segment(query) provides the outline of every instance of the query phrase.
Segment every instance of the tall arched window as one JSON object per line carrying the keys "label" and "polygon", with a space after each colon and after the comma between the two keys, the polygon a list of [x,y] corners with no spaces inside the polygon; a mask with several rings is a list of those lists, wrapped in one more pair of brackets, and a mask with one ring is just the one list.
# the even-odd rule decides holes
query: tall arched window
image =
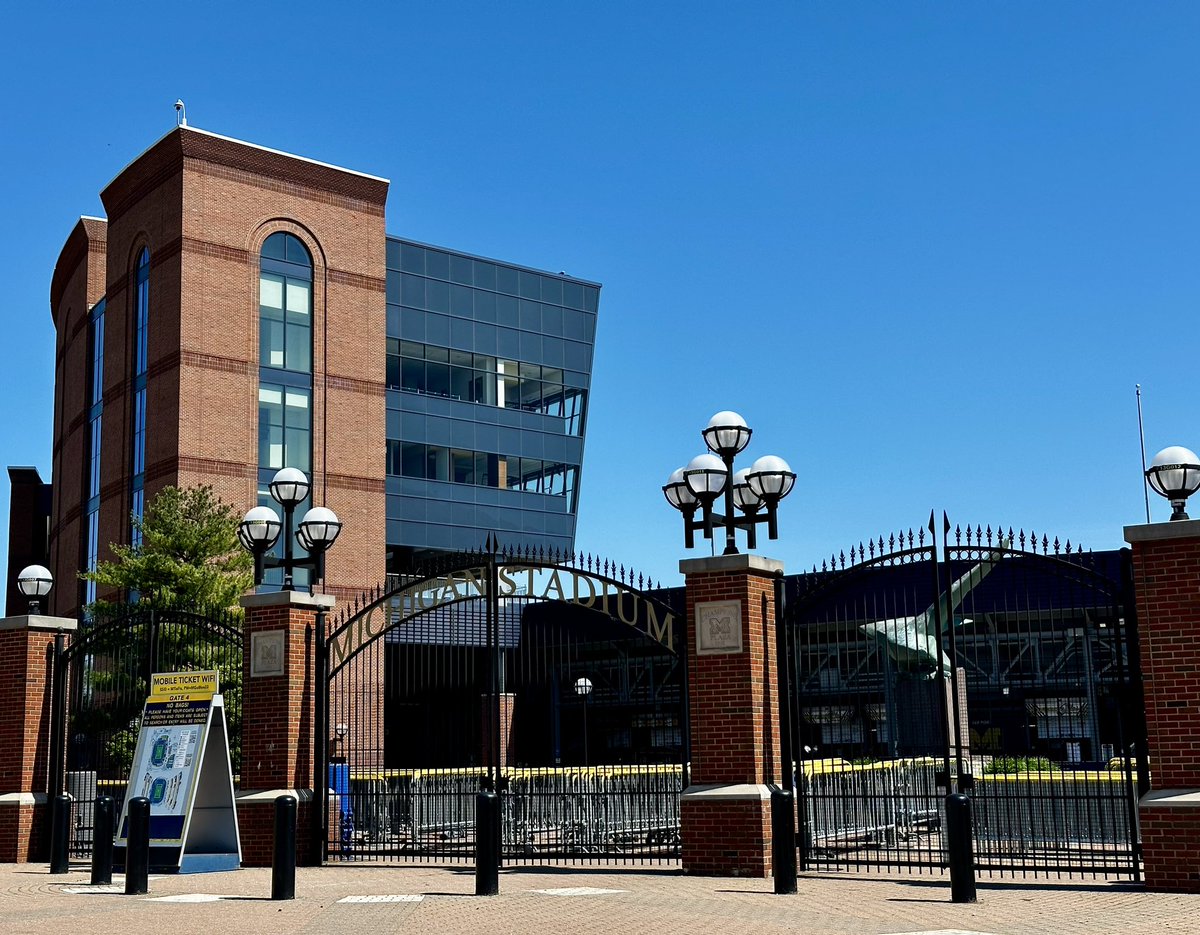
{"label": "tall arched window", "polygon": [[[133,286],[133,339],[132,398],[131,513],[141,519],[144,509],[144,494],[146,435],[146,380],[148,349],[148,330],[150,255],[149,250],[143,246],[137,257]],[[141,537],[135,525],[131,532],[131,542],[135,547],[141,544]]]}
{"label": "tall arched window", "polygon": [[[258,483],[260,504],[273,505],[266,488],[275,472],[282,467],[295,467],[311,475],[312,461],[312,368],[313,346],[312,307],[313,263],[308,249],[295,235],[278,231],[267,238],[260,253],[259,325],[260,329],[259,438]],[[308,584],[307,571],[297,570],[294,582],[298,585]],[[308,504],[301,504],[296,514],[301,516]],[[272,584],[272,573],[264,579]]]}

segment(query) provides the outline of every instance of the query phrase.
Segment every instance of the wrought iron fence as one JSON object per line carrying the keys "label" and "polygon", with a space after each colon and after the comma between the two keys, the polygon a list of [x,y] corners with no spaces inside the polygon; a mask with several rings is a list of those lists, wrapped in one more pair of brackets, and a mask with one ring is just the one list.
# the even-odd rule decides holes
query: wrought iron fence
{"label": "wrought iron fence", "polygon": [[113,795],[120,811],[138,736],[142,708],[149,691],[150,675],[156,672],[217,669],[225,707],[235,781],[240,767],[241,731],[242,637],[240,613],[224,609],[154,608],[137,604],[114,606],[102,614],[84,620],[55,662],[56,710],[64,714],[52,724],[51,748],[62,752],[66,771],[51,774],[52,795],[66,791],[73,798],[70,855],[83,859],[91,854],[94,801],[99,794]]}

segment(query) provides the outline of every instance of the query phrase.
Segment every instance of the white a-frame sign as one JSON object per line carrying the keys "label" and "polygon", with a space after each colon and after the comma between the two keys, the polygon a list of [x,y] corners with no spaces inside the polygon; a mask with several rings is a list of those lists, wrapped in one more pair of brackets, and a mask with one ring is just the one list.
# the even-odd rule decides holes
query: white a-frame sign
{"label": "white a-frame sign", "polygon": [[116,836],[116,862],[123,863],[128,836],[129,800],[141,796],[150,800],[150,869],[160,872],[195,872],[236,869],[241,859],[228,736],[222,696],[218,692],[218,671],[158,673],[152,676],[151,693],[144,706],[139,735]]}

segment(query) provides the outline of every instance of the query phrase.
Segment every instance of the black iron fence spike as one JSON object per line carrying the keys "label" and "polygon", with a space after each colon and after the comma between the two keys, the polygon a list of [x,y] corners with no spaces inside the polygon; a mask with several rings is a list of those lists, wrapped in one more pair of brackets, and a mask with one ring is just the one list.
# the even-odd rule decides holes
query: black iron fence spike
{"label": "black iron fence spike", "polygon": [[825,562],[823,559],[821,569],[822,573],[827,571],[827,567]]}

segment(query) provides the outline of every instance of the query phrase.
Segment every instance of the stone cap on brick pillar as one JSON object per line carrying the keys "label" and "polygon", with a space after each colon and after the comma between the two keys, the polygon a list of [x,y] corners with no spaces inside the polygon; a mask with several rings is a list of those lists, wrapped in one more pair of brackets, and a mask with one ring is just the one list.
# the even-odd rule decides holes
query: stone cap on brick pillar
{"label": "stone cap on brick pillar", "polygon": [[72,631],[77,629],[78,623],[75,619],[32,614],[0,618],[0,631],[11,630],[65,631]]}
{"label": "stone cap on brick pillar", "polygon": [[1200,539],[1200,519],[1190,519],[1171,522],[1163,522],[1125,526],[1123,531],[1125,541],[1131,544],[1177,539]]}
{"label": "stone cap on brick pillar", "polygon": [[321,609],[330,610],[336,603],[336,599],[333,595],[323,594],[311,594],[306,592],[290,591],[280,591],[276,592],[250,594],[242,597],[239,602],[243,608],[288,607],[308,608],[315,611]]}
{"label": "stone cap on brick pillar", "polygon": [[679,570],[683,575],[722,572],[731,572],[742,571],[766,574],[775,574],[784,572],[784,565],[782,561],[758,555],[738,553],[736,554],[684,559],[679,561]]}

